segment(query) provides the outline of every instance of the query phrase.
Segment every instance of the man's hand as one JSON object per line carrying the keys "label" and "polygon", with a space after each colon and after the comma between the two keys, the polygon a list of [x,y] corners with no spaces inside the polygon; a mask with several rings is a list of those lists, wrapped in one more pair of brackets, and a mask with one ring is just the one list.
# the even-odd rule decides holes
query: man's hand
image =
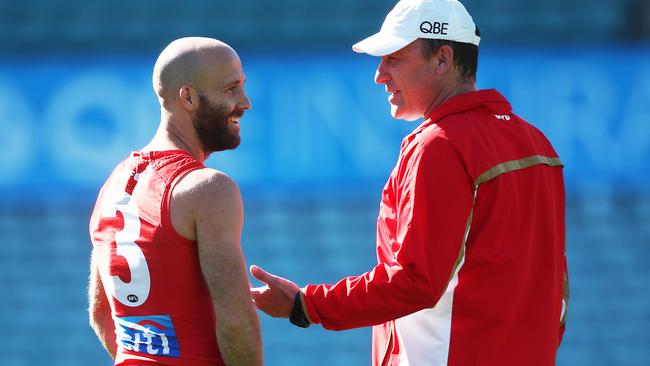
{"label": "man's hand", "polygon": [[294,283],[284,278],[268,273],[258,266],[252,265],[249,270],[253,276],[260,281],[266,283],[265,286],[250,288],[251,295],[257,308],[269,315],[276,318],[289,318],[293,306],[295,297],[300,288]]}

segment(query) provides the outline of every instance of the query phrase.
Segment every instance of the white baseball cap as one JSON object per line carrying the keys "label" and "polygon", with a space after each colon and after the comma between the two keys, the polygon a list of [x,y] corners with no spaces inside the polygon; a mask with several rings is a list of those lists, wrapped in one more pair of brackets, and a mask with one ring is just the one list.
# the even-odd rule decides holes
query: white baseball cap
{"label": "white baseball cap", "polygon": [[388,14],[379,32],[357,43],[352,47],[355,52],[369,54],[375,56],[385,56],[401,49],[417,39],[422,38],[446,40],[479,45],[480,38],[477,34],[477,28],[471,17],[463,5],[458,0],[400,0]]}

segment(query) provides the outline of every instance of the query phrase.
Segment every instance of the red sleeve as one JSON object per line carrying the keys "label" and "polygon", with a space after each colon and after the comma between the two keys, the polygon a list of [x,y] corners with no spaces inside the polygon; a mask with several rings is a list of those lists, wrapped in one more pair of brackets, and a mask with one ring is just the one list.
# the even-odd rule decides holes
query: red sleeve
{"label": "red sleeve", "polygon": [[569,283],[567,266],[566,259],[566,252],[564,258],[564,276],[563,281],[562,312],[559,330],[558,344],[557,347],[559,348],[563,339],[563,336],[565,332],[566,326],[566,318],[568,310],[569,305],[570,295]]}
{"label": "red sleeve", "polygon": [[339,330],[380,324],[435,305],[445,290],[451,277],[453,267],[459,255],[473,201],[473,189],[458,152],[447,140],[440,136],[411,143],[403,150],[397,170],[397,178],[394,183],[395,211],[397,220],[395,238],[400,247],[395,253],[395,260],[390,263],[380,263],[370,271],[358,276],[345,278],[333,285],[310,285],[306,287],[305,303],[309,317],[315,323],[321,323],[327,329]]}

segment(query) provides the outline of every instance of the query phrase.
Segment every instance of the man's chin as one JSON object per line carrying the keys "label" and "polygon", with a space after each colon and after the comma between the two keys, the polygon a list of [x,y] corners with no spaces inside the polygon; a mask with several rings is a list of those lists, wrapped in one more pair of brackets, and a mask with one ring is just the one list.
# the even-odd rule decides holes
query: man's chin
{"label": "man's chin", "polygon": [[398,107],[391,105],[391,116],[395,119],[403,120],[408,121],[414,121],[422,117],[421,116],[407,113],[404,112],[399,110]]}
{"label": "man's chin", "polygon": [[391,104],[391,108],[390,112],[392,117],[395,119],[399,119],[399,112],[397,106]]}
{"label": "man's chin", "polygon": [[206,151],[206,156],[214,152],[216,152],[232,150],[236,149],[240,144],[240,140],[238,137],[237,140],[232,142],[227,145],[222,145],[217,147],[213,147]]}

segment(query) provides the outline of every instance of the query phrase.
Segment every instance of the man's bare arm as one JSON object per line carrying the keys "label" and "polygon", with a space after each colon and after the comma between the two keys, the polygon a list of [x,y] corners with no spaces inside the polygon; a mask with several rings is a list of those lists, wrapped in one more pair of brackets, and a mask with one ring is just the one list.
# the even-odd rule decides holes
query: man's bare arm
{"label": "man's bare arm", "polygon": [[115,337],[115,325],[112,318],[110,306],[104,289],[103,288],[96,261],[97,249],[93,249],[91,257],[90,273],[88,290],[89,306],[89,322],[102,344],[114,360],[117,349]]}
{"label": "man's bare arm", "polygon": [[222,356],[227,365],[262,365],[262,348],[258,315],[254,307],[249,290],[250,286],[240,244],[240,240],[243,222],[243,211],[241,195],[237,186],[230,178],[219,172],[209,169],[203,169],[189,174],[179,185],[192,186],[191,200],[199,252],[200,265],[211,295],[217,320],[217,337]]}

